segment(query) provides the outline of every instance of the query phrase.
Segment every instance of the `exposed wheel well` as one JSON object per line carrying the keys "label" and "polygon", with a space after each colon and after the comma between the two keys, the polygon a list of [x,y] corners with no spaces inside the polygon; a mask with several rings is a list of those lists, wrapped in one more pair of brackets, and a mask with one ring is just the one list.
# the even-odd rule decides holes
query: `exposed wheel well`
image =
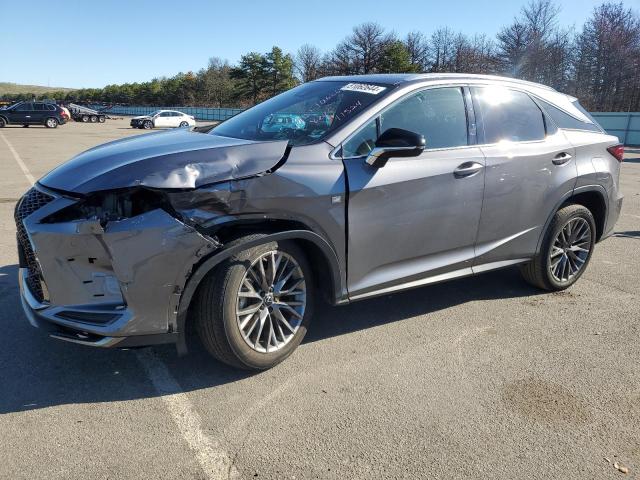
{"label": "exposed wheel well", "polygon": [[574,195],[566,201],[564,205],[572,203],[579,204],[590,210],[594,218],[596,226],[596,241],[600,240],[604,232],[606,217],[606,203],[602,194],[596,191],[589,191]]}

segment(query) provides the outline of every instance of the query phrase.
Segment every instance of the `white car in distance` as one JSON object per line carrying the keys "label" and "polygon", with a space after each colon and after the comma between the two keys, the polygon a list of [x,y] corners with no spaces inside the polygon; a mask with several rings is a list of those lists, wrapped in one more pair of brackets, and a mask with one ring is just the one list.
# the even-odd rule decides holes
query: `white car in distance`
{"label": "white car in distance", "polygon": [[188,115],[178,111],[170,110],[158,110],[148,115],[139,116],[131,118],[130,126],[133,128],[149,129],[156,128],[169,128],[195,126],[196,122],[193,116]]}

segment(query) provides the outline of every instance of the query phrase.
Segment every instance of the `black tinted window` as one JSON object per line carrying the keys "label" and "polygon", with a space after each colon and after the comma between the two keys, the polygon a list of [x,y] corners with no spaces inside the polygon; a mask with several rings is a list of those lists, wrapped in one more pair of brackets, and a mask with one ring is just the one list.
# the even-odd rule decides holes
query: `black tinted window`
{"label": "black tinted window", "polygon": [[539,101],[546,112],[553,120],[559,128],[595,131],[600,131],[599,127],[591,123],[584,122],[575,118],[556,107],[545,101],[539,100]]}
{"label": "black tinted window", "polygon": [[421,91],[404,100],[381,115],[381,133],[390,128],[400,128],[422,134],[426,138],[427,148],[446,148],[467,145],[467,124],[465,106],[461,88],[438,88]]}
{"label": "black tinted window", "polygon": [[32,109],[32,104],[30,103],[22,103],[16,107],[16,111],[31,111]]}
{"label": "black tinted window", "polygon": [[542,112],[532,99],[525,93],[500,87],[483,87],[474,89],[482,117],[484,128],[484,143],[496,143],[502,141],[511,141],[516,142],[541,140],[545,138],[545,130]]}
{"label": "black tinted window", "polygon": [[56,109],[56,107],[52,104],[48,104],[46,105],[48,110],[51,111],[55,111]]}
{"label": "black tinted window", "polygon": [[46,110],[46,108],[45,104],[41,103],[35,103],[34,106],[34,110],[37,111],[42,111]]}

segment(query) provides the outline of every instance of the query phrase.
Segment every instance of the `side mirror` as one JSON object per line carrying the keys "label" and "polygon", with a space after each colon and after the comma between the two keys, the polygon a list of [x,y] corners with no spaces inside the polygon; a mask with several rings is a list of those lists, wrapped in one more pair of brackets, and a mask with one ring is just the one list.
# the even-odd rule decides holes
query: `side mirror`
{"label": "side mirror", "polygon": [[403,129],[395,128],[391,128],[383,132],[377,140],[374,147],[369,154],[366,160],[366,163],[376,168],[382,168],[387,162],[389,158],[398,157],[412,157],[419,156],[424,150],[426,146],[426,141],[423,135]]}

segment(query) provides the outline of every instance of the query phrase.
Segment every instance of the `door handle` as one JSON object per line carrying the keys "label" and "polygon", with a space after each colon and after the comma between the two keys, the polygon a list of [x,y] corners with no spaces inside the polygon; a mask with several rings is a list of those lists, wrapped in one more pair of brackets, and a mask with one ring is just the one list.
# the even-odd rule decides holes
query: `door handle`
{"label": "door handle", "polygon": [[477,162],[465,162],[458,166],[453,172],[456,178],[463,178],[471,176],[479,172],[483,167],[483,165]]}
{"label": "door handle", "polygon": [[553,164],[558,165],[562,165],[568,162],[572,157],[573,156],[566,152],[562,152],[558,154],[557,154],[552,161]]}

